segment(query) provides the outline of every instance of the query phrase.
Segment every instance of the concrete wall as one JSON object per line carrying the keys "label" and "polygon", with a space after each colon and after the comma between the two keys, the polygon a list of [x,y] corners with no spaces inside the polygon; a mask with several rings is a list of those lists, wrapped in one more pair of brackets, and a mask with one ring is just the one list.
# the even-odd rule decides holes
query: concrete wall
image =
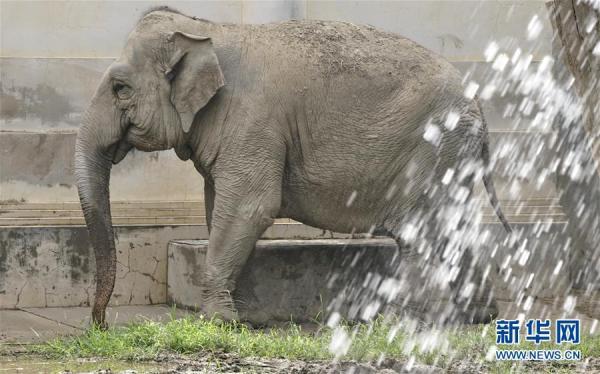
{"label": "concrete wall", "polygon": [[[551,27],[546,20],[543,0],[427,1],[318,1],[296,0],[272,1],[239,1],[123,1],[115,2],[93,1],[53,1],[49,2],[5,1],[0,2],[0,96],[0,197],[0,201],[55,202],[77,200],[72,173],[72,141],[82,113],[92,95],[102,73],[119,53],[128,33],[144,10],[156,5],[169,5],[189,14],[221,22],[250,23],[270,22],[291,19],[328,19],[370,24],[380,28],[402,34],[445,56],[464,71],[484,67],[483,50],[492,39],[508,46],[518,40],[522,48],[528,49],[528,42],[522,37],[532,16],[538,13],[545,27],[534,51],[535,60],[550,52]],[[172,151],[159,153],[130,155],[116,167],[111,184],[113,200],[202,200],[202,183],[190,162],[185,163],[178,160]],[[492,129],[503,135],[510,127],[501,117],[502,102],[487,104]],[[144,195],[138,193],[144,180]],[[173,183],[183,178],[186,183]]]}
{"label": "concrete wall", "polygon": [[[89,306],[95,292],[94,272],[95,263],[85,227],[65,227],[63,228],[21,228],[0,230],[0,247],[4,249],[0,254],[0,308],[71,306]],[[166,299],[166,248],[169,240],[181,237],[194,237],[198,232],[198,228],[193,226],[176,226],[172,227],[122,227],[116,229],[117,243],[117,281],[111,302],[116,305],[164,303]]]}

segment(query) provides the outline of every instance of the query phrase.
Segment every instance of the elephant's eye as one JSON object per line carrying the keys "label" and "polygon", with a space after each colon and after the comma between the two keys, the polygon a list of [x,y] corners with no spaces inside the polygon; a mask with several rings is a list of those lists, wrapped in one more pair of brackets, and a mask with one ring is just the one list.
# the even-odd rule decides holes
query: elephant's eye
{"label": "elephant's eye", "polygon": [[115,82],[113,85],[113,91],[117,97],[118,99],[125,100],[130,98],[133,92],[131,88],[127,85],[123,83],[119,82]]}

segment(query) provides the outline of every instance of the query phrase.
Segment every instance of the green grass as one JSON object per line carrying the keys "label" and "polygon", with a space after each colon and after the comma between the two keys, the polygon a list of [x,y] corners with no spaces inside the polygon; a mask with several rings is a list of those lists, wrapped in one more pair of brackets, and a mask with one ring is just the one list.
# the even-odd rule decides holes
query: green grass
{"label": "green grass", "polygon": [[[91,328],[82,335],[77,337],[56,339],[35,347],[34,351],[50,357],[103,357],[115,359],[150,359],[162,352],[169,352],[181,354],[190,354],[202,351],[235,353],[242,357],[282,358],[304,360],[326,360],[335,357],[329,352],[332,330],[325,328],[317,333],[303,332],[301,326],[290,323],[287,327],[264,330],[249,329],[246,325],[233,322],[228,323],[192,317],[187,317],[182,319],[173,319],[164,323],[146,321],[106,330]],[[396,357],[400,356],[403,337],[400,333],[389,344],[386,338],[391,326],[382,319],[370,325],[345,326],[344,330],[350,335],[354,334],[354,342],[347,356],[356,359],[368,360],[377,358],[382,351]]]}
{"label": "green grass", "polygon": [[[324,326],[317,332],[307,332],[294,323],[286,327],[267,330],[255,330],[238,323],[226,323],[194,317],[186,317],[161,323],[146,321],[104,331],[93,327],[79,337],[57,339],[34,347],[31,351],[53,358],[98,357],[123,360],[150,360],[162,353],[189,355],[200,352],[221,352],[234,353],[242,357],[281,358],[293,360],[330,360],[335,357],[329,348],[335,331]],[[495,333],[493,325],[481,325],[441,331],[427,331],[411,334],[406,326],[399,328],[396,320],[388,321],[380,318],[369,324],[343,325],[340,330],[352,338],[352,343],[345,355],[338,357],[345,360],[376,361],[383,354],[386,358],[409,360],[412,356],[416,362],[445,367],[462,360],[481,365],[493,372],[504,372],[513,368],[514,363],[485,360],[495,342]],[[580,345],[571,347],[563,345],[559,349],[581,349],[584,358],[600,356],[600,337],[584,336]],[[557,349],[553,344],[543,344],[536,346],[531,343],[523,343],[511,349]],[[566,363],[549,364],[555,372],[565,369]],[[533,364],[525,364],[521,369]]]}

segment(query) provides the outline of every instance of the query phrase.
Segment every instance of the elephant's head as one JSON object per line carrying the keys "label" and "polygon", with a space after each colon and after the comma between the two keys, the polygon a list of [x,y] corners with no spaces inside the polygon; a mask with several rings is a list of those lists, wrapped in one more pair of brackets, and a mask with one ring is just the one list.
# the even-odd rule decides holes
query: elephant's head
{"label": "elephant's head", "polygon": [[115,246],[109,204],[109,180],[111,165],[122,160],[132,147],[145,151],[164,150],[174,148],[180,158],[190,158],[185,143],[185,134],[189,129],[197,112],[210,100],[225,82],[210,39],[177,30],[173,23],[156,22],[156,17],[146,16],[131,34],[120,58],[110,66],[105,73],[85,115],[76,141],[75,170],[80,199],[92,245],[95,251],[97,267],[97,284],[96,297],[92,315],[96,323],[103,324],[105,308],[112,293],[116,268]]}

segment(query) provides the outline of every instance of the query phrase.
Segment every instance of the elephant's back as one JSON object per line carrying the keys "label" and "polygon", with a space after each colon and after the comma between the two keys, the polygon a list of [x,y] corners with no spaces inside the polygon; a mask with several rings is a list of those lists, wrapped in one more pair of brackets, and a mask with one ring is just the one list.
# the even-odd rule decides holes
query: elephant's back
{"label": "elephant's back", "polygon": [[447,71],[454,71],[453,67],[442,57],[411,40],[396,34],[379,30],[369,25],[359,25],[346,22],[303,20],[253,26],[257,39],[263,40],[267,47],[272,49],[282,61],[286,59],[288,63],[296,63],[307,62],[322,75],[346,75],[372,77],[379,75],[387,79],[400,78],[405,79],[419,75],[425,76],[438,73],[442,70]]}
{"label": "elephant's back", "polygon": [[217,55],[224,68],[236,75],[247,75],[250,79],[256,74],[276,80],[293,78],[294,73],[298,73],[298,80],[341,78],[346,80],[354,78],[362,80],[359,84],[364,85],[364,79],[380,86],[400,86],[427,85],[438,77],[443,77],[445,81],[461,81],[458,73],[454,67],[441,56],[409,39],[393,33],[383,31],[368,25],[360,25],[347,22],[311,20],[294,20],[276,23],[255,25],[249,24],[243,25],[212,22],[167,11],[155,11],[145,16],[136,28],[146,25],[164,30],[177,30],[201,36],[212,37]]}
{"label": "elephant's back", "polygon": [[241,43],[256,48],[256,53],[249,52],[251,65],[269,66],[266,70],[264,78],[267,85],[274,87],[273,94],[280,98],[288,95],[304,97],[299,105],[320,108],[325,100],[332,114],[356,112],[377,112],[383,116],[391,110],[396,111],[397,118],[420,115],[419,111],[443,110],[464,100],[461,76],[457,69],[440,55],[403,36],[379,30],[371,26],[354,24],[346,22],[304,20],[248,26],[243,38],[251,43]]}

